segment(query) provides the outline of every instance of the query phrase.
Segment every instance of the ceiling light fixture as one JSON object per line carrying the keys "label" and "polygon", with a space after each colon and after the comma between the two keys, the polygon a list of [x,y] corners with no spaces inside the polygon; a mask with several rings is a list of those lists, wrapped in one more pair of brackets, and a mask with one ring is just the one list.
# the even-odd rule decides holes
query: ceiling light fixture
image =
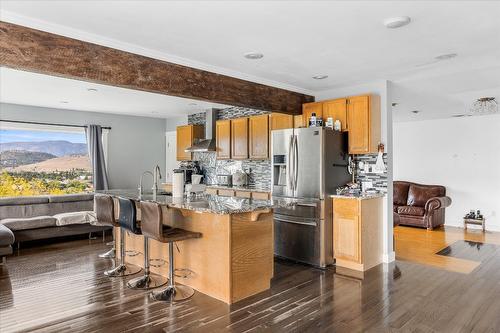
{"label": "ceiling light fixture", "polygon": [[497,102],[495,97],[481,97],[483,98],[478,98],[473,104],[470,110],[472,114],[477,115],[493,114],[498,112],[498,102]]}
{"label": "ceiling light fixture", "polygon": [[244,56],[246,59],[255,60],[263,58],[264,55],[262,53],[254,52],[247,52],[249,53],[245,53]]}
{"label": "ceiling light fixture", "polygon": [[418,110],[412,110],[411,112],[415,114],[417,114],[421,112]]}
{"label": "ceiling light fixture", "polygon": [[311,78],[318,80],[322,80],[328,78],[328,75],[316,75]]}
{"label": "ceiling light fixture", "polygon": [[440,61],[443,60],[449,60],[458,56],[458,54],[456,53],[448,53],[450,54],[446,54],[440,55],[435,57],[435,59]]}
{"label": "ceiling light fixture", "polygon": [[99,91],[95,88],[88,88],[87,90],[90,92],[96,92]]}
{"label": "ceiling light fixture", "polygon": [[411,22],[411,18],[407,16],[402,16],[398,17],[394,17],[386,19],[383,23],[384,23],[385,27],[391,29],[399,28],[409,24]]}
{"label": "ceiling light fixture", "polygon": [[391,107],[395,107],[399,105],[399,103],[395,102],[394,101],[391,105],[393,106]]}

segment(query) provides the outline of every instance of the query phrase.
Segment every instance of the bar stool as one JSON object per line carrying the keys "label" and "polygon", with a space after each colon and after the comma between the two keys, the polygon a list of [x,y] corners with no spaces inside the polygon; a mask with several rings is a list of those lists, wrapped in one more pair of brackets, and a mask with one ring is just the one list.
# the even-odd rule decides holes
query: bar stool
{"label": "bar stool", "polygon": [[129,231],[135,234],[141,234],[140,228],[138,227],[137,216],[137,211],[135,203],[133,200],[124,198],[118,198],[119,204],[119,214],[120,238],[120,264],[112,269],[104,272],[105,275],[111,277],[122,277],[138,273],[142,270],[140,267],[128,264],[125,263],[125,257],[126,253],[125,248],[125,237],[126,233],[123,231]]}
{"label": "bar stool", "polygon": [[[141,202],[141,231],[144,238],[144,275],[130,280],[127,284],[128,287],[134,289],[141,289],[145,290],[159,287],[164,285],[167,283],[167,279],[160,275],[152,274],[150,270],[149,243],[149,235],[157,233],[153,228],[155,228],[155,222],[158,218],[158,211],[155,209],[148,209],[149,206],[147,202]],[[161,212],[160,217],[161,219]]]}
{"label": "bar stool", "polygon": [[[114,202],[112,197],[108,195],[100,194],[94,194],[94,211],[96,215],[96,222],[92,223],[93,225],[102,226],[109,226],[114,227],[119,225],[115,218],[114,207]],[[100,258],[115,258],[115,247],[113,241],[112,249],[104,253],[99,255]],[[113,240],[114,238],[114,232],[113,234]]]}
{"label": "bar stool", "polygon": [[[201,237],[201,233],[188,231],[183,229],[170,227],[164,225],[162,206],[153,202],[141,202],[142,225],[142,231],[144,235],[150,238],[163,243],[168,243],[169,257],[169,275],[167,287],[163,290],[151,293],[151,298],[155,300],[168,301],[180,301],[189,298],[195,293],[191,287],[174,283],[174,258],[173,254],[174,250],[173,243],[179,241]],[[173,209],[169,209],[170,213],[175,213]]]}

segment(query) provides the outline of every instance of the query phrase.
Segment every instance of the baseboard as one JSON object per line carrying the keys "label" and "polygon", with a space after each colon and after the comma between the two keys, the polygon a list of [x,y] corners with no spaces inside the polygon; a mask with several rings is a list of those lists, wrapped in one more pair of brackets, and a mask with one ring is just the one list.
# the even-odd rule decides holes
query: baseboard
{"label": "baseboard", "polygon": [[383,263],[389,263],[395,261],[395,252],[393,251],[388,254],[383,254],[382,259]]}

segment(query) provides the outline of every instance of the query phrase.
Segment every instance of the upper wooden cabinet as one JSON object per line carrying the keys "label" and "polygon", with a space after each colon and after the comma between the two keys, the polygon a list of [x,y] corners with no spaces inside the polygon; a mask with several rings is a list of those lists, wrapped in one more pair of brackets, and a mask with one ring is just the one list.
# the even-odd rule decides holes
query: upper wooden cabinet
{"label": "upper wooden cabinet", "polygon": [[249,155],[248,150],[248,118],[237,118],[231,120],[231,159],[248,159]]}
{"label": "upper wooden cabinet", "polygon": [[278,113],[273,113],[269,115],[269,124],[270,130],[288,129],[294,127],[294,116],[286,114]]}
{"label": "upper wooden cabinet", "polygon": [[218,120],[216,123],[216,153],[218,159],[231,159],[231,120]]}
{"label": "upper wooden cabinet", "polygon": [[315,113],[317,118],[323,118],[323,103],[321,102],[314,102],[312,103],[307,103],[303,104],[303,118],[304,126],[308,128],[309,121],[310,116],[311,118],[312,113]]}
{"label": "upper wooden cabinet", "polygon": [[177,133],[176,140],[177,144],[176,151],[176,156],[178,161],[188,160],[192,160],[192,153],[185,152],[185,150],[193,145],[195,139],[204,139],[204,127],[201,125],[186,125],[182,126],[177,126]]}
{"label": "upper wooden cabinet", "polygon": [[302,115],[295,115],[293,120],[294,126],[292,127],[297,128],[299,128],[306,127],[304,123],[304,116]]}
{"label": "upper wooden cabinet", "polygon": [[267,159],[269,156],[269,116],[266,114],[262,115],[254,116],[249,117],[249,157],[252,159]]}
{"label": "upper wooden cabinet", "polygon": [[333,118],[334,121],[339,120],[341,123],[341,127],[342,131],[348,130],[347,113],[347,98],[340,98],[342,99],[329,100],[323,102],[323,118],[326,123],[327,118],[329,117]]}
{"label": "upper wooden cabinet", "polygon": [[381,139],[380,106],[380,100],[378,96],[363,95],[361,96],[351,97],[347,99],[347,115],[349,151],[350,154],[357,154],[376,153]]}

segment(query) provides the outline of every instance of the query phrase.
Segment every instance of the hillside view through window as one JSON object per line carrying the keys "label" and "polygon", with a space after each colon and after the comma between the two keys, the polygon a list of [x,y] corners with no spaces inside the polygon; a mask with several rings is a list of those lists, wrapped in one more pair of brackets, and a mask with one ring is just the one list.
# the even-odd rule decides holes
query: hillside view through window
{"label": "hillside view through window", "polygon": [[69,132],[38,130],[10,130],[1,129],[0,134],[0,196],[23,196],[53,194],[66,194],[92,192],[92,176],[90,162],[88,155],[85,134],[83,130],[78,132]]}

